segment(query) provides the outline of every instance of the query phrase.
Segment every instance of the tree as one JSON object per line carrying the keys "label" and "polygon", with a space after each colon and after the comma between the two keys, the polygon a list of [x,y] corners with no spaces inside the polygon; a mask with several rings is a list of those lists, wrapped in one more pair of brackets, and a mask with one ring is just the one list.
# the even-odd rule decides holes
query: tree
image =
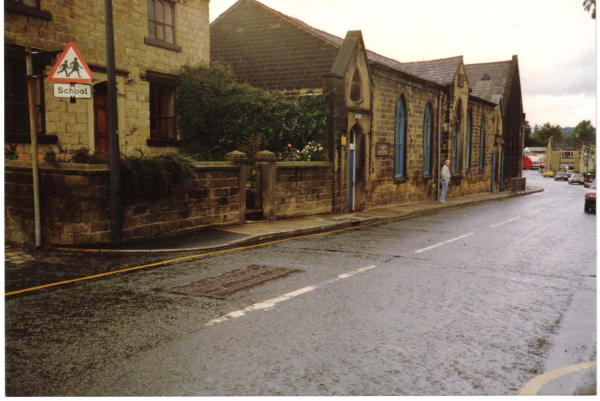
{"label": "tree", "polygon": [[596,18],[596,0],[584,0],[583,5],[584,8],[588,13],[591,9],[592,11],[591,17],[594,19]]}
{"label": "tree", "polygon": [[584,140],[591,140],[591,139],[595,140],[596,136],[596,130],[591,124],[591,120],[583,120],[575,127],[573,132],[577,138]]}
{"label": "tree", "polygon": [[553,137],[554,140],[563,138],[562,133],[561,127],[558,125],[552,125],[548,122],[543,125],[543,126],[538,128],[537,132],[535,134],[535,138],[541,141],[542,143],[547,144],[550,137]]}

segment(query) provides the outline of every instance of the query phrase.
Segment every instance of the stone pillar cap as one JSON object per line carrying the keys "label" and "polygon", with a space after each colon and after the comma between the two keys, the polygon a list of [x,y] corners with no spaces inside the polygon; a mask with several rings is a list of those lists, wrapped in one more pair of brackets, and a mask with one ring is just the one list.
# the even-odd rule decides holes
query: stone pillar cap
{"label": "stone pillar cap", "polygon": [[227,161],[238,164],[245,163],[249,160],[246,154],[242,152],[238,151],[233,151],[228,153],[227,153],[224,158],[225,161]]}
{"label": "stone pillar cap", "polygon": [[268,151],[264,150],[266,151],[261,151],[256,153],[255,156],[255,161],[260,162],[275,162],[276,160],[276,155],[272,152]]}

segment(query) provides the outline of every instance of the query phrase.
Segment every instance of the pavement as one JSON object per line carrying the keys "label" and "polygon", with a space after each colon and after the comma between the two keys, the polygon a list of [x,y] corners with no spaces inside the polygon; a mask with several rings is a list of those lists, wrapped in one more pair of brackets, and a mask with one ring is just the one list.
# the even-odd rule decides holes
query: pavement
{"label": "pavement", "polygon": [[118,246],[105,245],[97,248],[87,248],[57,247],[56,250],[97,253],[110,253],[114,254],[125,253],[159,253],[204,252],[285,239],[305,235],[333,231],[350,227],[403,219],[474,204],[499,200],[517,196],[521,196],[543,191],[543,187],[527,186],[525,190],[517,194],[506,191],[467,196],[448,200],[445,204],[437,201],[429,201],[373,208],[367,211],[347,213],[334,213],[272,221],[258,220],[236,225],[208,227],[184,234],[167,238],[159,238],[141,242],[123,244]]}

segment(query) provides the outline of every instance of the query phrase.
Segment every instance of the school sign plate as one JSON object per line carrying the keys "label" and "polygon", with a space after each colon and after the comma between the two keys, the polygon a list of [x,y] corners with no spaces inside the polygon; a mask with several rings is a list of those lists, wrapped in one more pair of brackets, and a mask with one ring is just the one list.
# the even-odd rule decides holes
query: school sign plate
{"label": "school sign plate", "polygon": [[54,83],[54,97],[61,98],[70,98],[91,99],[92,96],[91,85],[87,84],[80,84],[58,83]]}

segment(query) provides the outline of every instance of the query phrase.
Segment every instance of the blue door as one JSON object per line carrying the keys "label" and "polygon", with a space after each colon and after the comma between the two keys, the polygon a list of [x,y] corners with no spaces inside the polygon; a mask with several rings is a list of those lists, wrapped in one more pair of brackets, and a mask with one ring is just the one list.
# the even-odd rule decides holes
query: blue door
{"label": "blue door", "polygon": [[356,141],[355,143],[356,136],[354,130],[350,130],[350,139],[349,162],[349,203],[350,211],[354,210],[355,200],[355,161]]}

